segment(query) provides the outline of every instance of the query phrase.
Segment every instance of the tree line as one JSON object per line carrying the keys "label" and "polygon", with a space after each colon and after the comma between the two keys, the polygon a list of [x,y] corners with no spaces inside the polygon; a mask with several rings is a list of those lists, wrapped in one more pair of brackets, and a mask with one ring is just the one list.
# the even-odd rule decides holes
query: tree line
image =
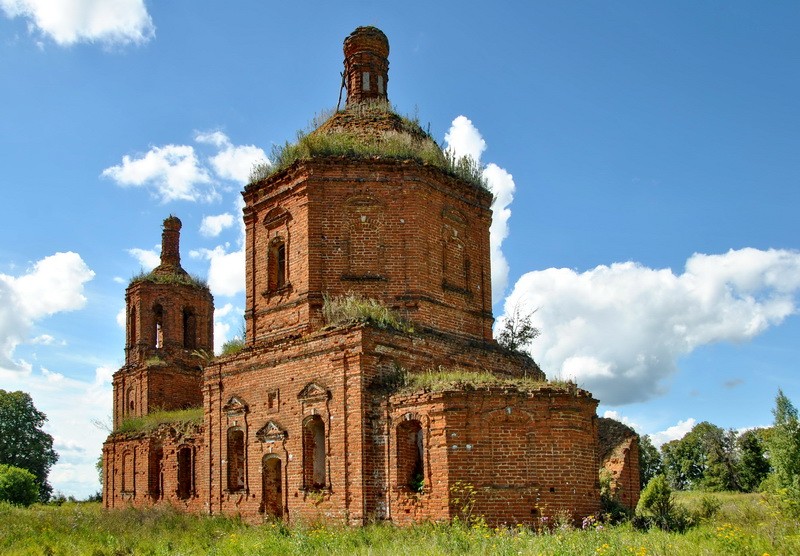
{"label": "tree line", "polygon": [[773,426],[748,430],[740,433],[731,429],[726,430],[706,421],[697,424],[683,438],[666,443],[658,450],[647,435],[640,437],[640,478],[642,489],[655,477],[662,476],[672,490],[735,491],[747,492],[766,491],[778,493],[790,507],[800,511],[800,426],[797,409],[780,389],[775,401]]}

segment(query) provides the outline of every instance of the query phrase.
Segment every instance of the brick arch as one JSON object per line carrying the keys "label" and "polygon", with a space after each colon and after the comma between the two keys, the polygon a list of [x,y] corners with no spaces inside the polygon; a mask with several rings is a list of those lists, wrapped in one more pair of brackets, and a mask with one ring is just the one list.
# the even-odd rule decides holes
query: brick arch
{"label": "brick arch", "polygon": [[227,486],[227,490],[232,492],[244,490],[246,483],[245,432],[242,427],[236,426],[232,426],[227,429]]}
{"label": "brick arch", "polygon": [[327,447],[328,430],[321,416],[315,413],[303,419],[302,424],[302,445],[303,489],[308,490],[319,490],[325,488],[329,481]]}

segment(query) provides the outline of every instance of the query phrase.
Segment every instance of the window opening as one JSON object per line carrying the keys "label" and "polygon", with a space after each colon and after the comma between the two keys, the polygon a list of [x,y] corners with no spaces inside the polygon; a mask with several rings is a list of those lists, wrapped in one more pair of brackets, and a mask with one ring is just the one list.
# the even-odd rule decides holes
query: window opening
{"label": "window opening", "polygon": [[151,495],[154,499],[158,499],[161,497],[162,487],[162,472],[163,452],[162,448],[152,451],[149,464],[149,475],[148,479],[149,485],[149,490]]}
{"label": "window opening", "polygon": [[305,488],[310,489],[320,489],[326,487],[326,460],[325,437],[325,426],[320,416],[316,415],[308,419],[303,429],[303,475]]}
{"label": "window opening", "polygon": [[378,93],[383,94],[384,92],[384,83],[383,76],[378,74],[377,79],[377,83]]}
{"label": "window opening", "polygon": [[155,326],[155,348],[162,348],[164,339],[163,336],[163,309],[160,304],[156,304],[153,310],[154,314]]}
{"label": "window opening", "polygon": [[227,464],[228,468],[228,490],[233,491],[243,489],[245,485],[245,469],[244,446],[244,432],[240,429],[229,429],[227,446],[228,450]]}
{"label": "window opening", "polygon": [[407,487],[414,492],[421,492],[424,488],[424,471],[423,430],[419,420],[410,420],[402,422],[397,428],[397,467],[398,485]]}
{"label": "window opening", "polygon": [[194,472],[193,465],[192,449],[187,446],[179,449],[177,453],[178,475],[178,481],[177,494],[179,499],[188,499],[191,495]]}
{"label": "window opening", "polygon": [[137,340],[136,317],[136,312],[135,308],[131,308],[130,315],[129,327],[130,335],[130,345],[133,346],[136,344]]}
{"label": "window opening", "polygon": [[365,91],[370,91],[370,76],[369,72],[363,72],[362,75],[362,90]]}
{"label": "window opening", "polygon": [[186,349],[195,349],[197,344],[196,339],[196,331],[197,327],[196,324],[197,320],[192,310],[190,309],[184,309],[183,314],[184,347]]}
{"label": "window opening", "polygon": [[286,244],[282,239],[276,238],[271,244],[268,257],[268,283],[269,289],[274,291],[285,287],[287,282],[287,271]]}

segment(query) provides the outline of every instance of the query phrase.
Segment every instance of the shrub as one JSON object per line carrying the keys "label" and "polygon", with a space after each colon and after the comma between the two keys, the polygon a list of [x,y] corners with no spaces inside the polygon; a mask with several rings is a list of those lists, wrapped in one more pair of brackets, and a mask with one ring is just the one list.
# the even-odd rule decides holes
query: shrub
{"label": "shrub", "polygon": [[691,524],[691,520],[687,511],[683,506],[675,503],[672,492],[664,475],[658,475],[650,481],[642,492],[636,510],[636,525],[642,527],[656,526],[665,531],[676,531],[681,532],[687,529]]}
{"label": "shrub", "polygon": [[39,488],[36,482],[36,477],[28,470],[9,465],[0,464],[0,501],[4,501],[16,505],[25,506],[29,506],[38,500],[39,496]]}
{"label": "shrub", "polygon": [[244,347],[245,343],[243,338],[236,337],[223,343],[221,350],[221,355],[223,356],[232,355],[240,352]]}

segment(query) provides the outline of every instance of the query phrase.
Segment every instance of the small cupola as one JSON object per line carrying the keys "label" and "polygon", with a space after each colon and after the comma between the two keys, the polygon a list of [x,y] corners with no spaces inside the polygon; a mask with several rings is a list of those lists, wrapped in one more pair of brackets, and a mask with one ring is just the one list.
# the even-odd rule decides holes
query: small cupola
{"label": "small cupola", "polygon": [[366,101],[388,101],[387,91],[388,79],[388,66],[389,44],[386,35],[380,30],[374,27],[368,26],[356,28],[345,40],[343,49],[345,57],[344,61],[345,71],[344,75],[347,92],[347,106]]}

